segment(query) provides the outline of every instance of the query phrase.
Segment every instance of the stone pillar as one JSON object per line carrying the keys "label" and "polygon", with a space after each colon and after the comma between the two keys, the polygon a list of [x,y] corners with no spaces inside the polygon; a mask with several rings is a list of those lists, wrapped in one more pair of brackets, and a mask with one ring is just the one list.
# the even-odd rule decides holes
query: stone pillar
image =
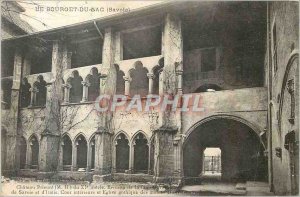
{"label": "stone pillar", "polygon": [[123,78],[125,82],[125,90],[124,95],[126,96],[130,96],[130,78],[125,76]]}
{"label": "stone pillar", "polygon": [[152,94],[153,94],[153,82],[154,74],[152,73],[147,73],[147,77],[149,78],[149,92],[147,93]]}
{"label": "stone pillar", "polygon": [[83,81],[81,82],[83,86],[83,92],[82,101],[80,102],[87,102],[88,100],[88,87],[91,85],[87,82]]}
{"label": "stone pillar", "polygon": [[152,152],[151,147],[151,141],[149,141],[147,142],[148,150],[148,174],[151,174],[151,150]]}
{"label": "stone pillar", "polygon": [[17,170],[18,172],[19,166],[19,158],[20,152],[18,144],[18,122],[19,106],[19,102],[20,86],[22,75],[22,63],[23,59],[22,55],[22,51],[20,48],[16,48],[16,50],[14,60],[14,64],[13,83],[11,91],[11,106],[9,110],[9,111],[7,119],[11,120],[7,126],[6,144],[8,145],[6,151],[6,155],[5,168],[2,174],[8,176],[16,175]]}
{"label": "stone pillar", "polygon": [[70,96],[70,90],[72,86],[69,84],[63,84],[62,86],[64,89],[64,99],[63,103],[66,104],[70,103],[69,102]]}
{"label": "stone pillar", "polygon": [[111,152],[111,136],[112,136],[110,132],[108,132],[102,128],[96,133],[95,138],[95,174],[103,175],[112,173],[111,172],[112,167],[111,163],[112,161]]}
{"label": "stone pillar", "polygon": [[29,107],[33,107],[35,105],[36,101],[36,97],[38,90],[36,87],[32,87],[31,89],[30,87],[31,97],[30,103]]}
{"label": "stone pillar", "polygon": [[133,142],[128,146],[130,147],[129,150],[129,169],[128,173],[134,173],[134,151],[136,143],[134,139]]}
{"label": "stone pillar", "polygon": [[61,133],[60,128],[60,119],[59,117],[60,113],[60,109],[59,105],[62,100],[63,96],[62,86],[63,84],[63,77],[62,75],[64,66],[67,61],[67,49],[66,45],[63,40],[53,42],[52,61],[52,72],[54,77],[52,81],[47,85],[47,91],[45,124],[45,130],[41,133],[40,151],[39,166],[39,170],[43,172],[47,172],[45,175],[56,170],[58,166],[59,162],[59,153]]}
{"label": "stone pillar", "polygon": [[91,144],[88,143],[87,146],[87,161],[86,172],[92,171],[91,170],[91,161],[92,151]]}
{"label": "stone pillar", "polygon": [[112,173],[116,173],[116,147],[118,144],[117,138],[113,143],[112,159]]}
{"label": "stone pillar", "polygon": [[163,95],[164,87],[163,88],[164,84],[163,74],[163,70],[162,68],[159,72],[159,95]]}
{"label": "stone pillar", "polygon": [[77,144],[78,146],[77,141],[75,141],[75,142],[72,149],[72,162],[71,171],[76,171],[77,169]]}
{"label": "stone pillar", "polygon": [[[160,119],[161,123],[160,128],[155,131],[155,139],[157,144],[157,148],[155,150],[155,155],[158,155],[155,162],[156,167],[155,171],[156,181],[159,182],[163,182],[167,181],[171,176],[174,183],[179,184],[178,169],[182,162],[178,154],[179,150],[175,146],[174,140],[180,131],[181,126],[180,123],[181,123],[180,114],[178,117],[178,112],[174,112],[167,110],[163,112],[162,111]],[[181,64],[182,66],[183,54],[183,48],[181,26],[181,21],[178,16],[174,13],[168,13],[165,18],[164,26],[163,31],[163,44],[164,68],[162,74],[162,94],[166,95],[170,98],[176,96],[181,90],[177,88],[182,84],[181,79],[178,82],[178,75],[176,75],[176,71]]]}
{"label": "stone pillar", "polygon": [[63,153],[64,141],[62,140],[60,144],[59,154],[59,158],[58,169],[57,167],[58,171],[62,171],[63,169]]}
{"label": "stone pillar", "polygon": [[178,70],[176,71],[177,81],[178,81],[177,84],[177,94],[182,95],[183,94],[182,87],[182,78],[183,70]]}

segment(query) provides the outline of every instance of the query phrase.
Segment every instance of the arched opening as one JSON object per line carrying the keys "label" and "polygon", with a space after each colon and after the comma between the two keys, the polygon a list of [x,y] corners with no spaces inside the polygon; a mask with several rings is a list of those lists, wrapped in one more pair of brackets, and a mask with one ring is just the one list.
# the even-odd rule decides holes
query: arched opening
{"label": "arched opening", "polygon": [[30,90],[31,86],[28,82],[28,79],[27,78],[23,78],[22,80],[21,89],[21,107],[28,107],[30,104],[31,95]]}
{"label": "arched opening", "polygon": [[6,151],[7,143],[6,145],[7,140],[6,137],[7,133],[5,129],[2,128],[1,131],[1,161],[2,173],[5,168],[6,157],[7,149]]}
{"label": "arched opening", "polygon": [[160,64],[154,67],[153,70],[154,77],[153,80],[153,94],[154,94],[158,95],[159,93],[159,77],[160,73],[163,68],[163,61],[161,62],[160,60]]}
{"label": "arched opening", "polygon": [[23,152],[20,152],[20,169],[25,169],[26,165],[26,157],[27,149],[27,145],[26,141],[24,137],[21,137],[20,140],[20,145],[19,150]]}
{"label": "arched opening", "polygon": [[125,81],[123,77],[125,76],[124,72],[120,70],[119,65],[115,64],[116,74],[117,81],[116,86],[116,94],[121,95],[123,95],[125,92]]}
{"label": "arched opening", "polygon": [[40,75],[37,77],[37,81],[34,84],[35,87],[37,91],[36,94],[36,101],[35,106],[45,106],[46,104],[46,95],[47,91],[46,84],[47,84],[42,75]]}
{"label": "arched opening", "polygon": [[62,148],[63,150],[63,170],[69,171],[71,170],[72,160],[72,142],[68,135],[65,135],[63,138]]}
{"label": "arched opening", "polygon": [[186,177],[187,183],[195,183],[205,180],[203,169],[205,169],[203,158],[204,160],[204,150],[207,148],[216,147],[220,149],[222,153],[221,156],[221,169],[222,167],[221,180],[224,181],[240,182],[247,181],[267,181],[267,159],[264,155],[264,147],[255,131],[243,123],[235,120],[224,118],[217,118],[203,123],[196,127],[188,137],[184,144],[183,159],[184,176]]}
{"label": "arched opening", "polygon": [[87,166],[87,142],[83,135],[79,135],[76,140],[77,154],[77,165],[78,171],[85,171]]}
{"label": "arched opening", "polygon": [[94,66],[91,70],[91,74],[87,76],[87,82],[89,83],[88,92],[88,101],[95,101],[98,96],[99,96],[100,88],[100,74],[98,73],[98,69],[95,67]]}
{"label": "arched opening", "polygon": [[121,133],[121,135],[120,133],[116,139],[116,172],[120,172],[124,173],[125,171],[129,169],[129,142],[125,134]]}
{"label": "arched opening", "polygon": [[91,148],[91,170],[93,171],[95,167],[95,135],[91,140],[90,144]]}
{"label": "arched opening", "polygon": [[73,103],[78,103],[82,100],[83,92],[83,87],[81,82],[83,81],[82,77],[80,76],[78,71],[76,70],[72,72],[73,76],[72,78],[69,78],[68,82],[69,82],[71,86],[70,91],[70,102]]}
{"label": "arched opening", "polygon": [[150,174],[152,174],[153,176],[154,172],[154,162],[155,148],[155,138],[153,137],[151,141],[150,152]]}
{"label": "arched opening", "polygon": [[32,136],[30,140],[31,154],[31,161],[30,165],[31,169],[37,169],[38,167],[39,151],[39,143],[36,137],[37,136]]}
{"label": "arched opening", "polygon": [[206,84],[202,85],[195,90],[194,93],[207,92],[213,92],[222,90],[222,88],[217,85],[213,84]]}
{"label": "arched opening", "polygon": [[144,68],[142,63],[138,61],[138,62],[135,63],[135,69],[132,69],[130,72],[131,81],[130,86],[130,96],[139,95],[142,97],[146,97],[146,96],[148,93],[149,85],[149,81],[147,75],[148,71],[145,67]]}
{"label": "arched opening", "polygon": [[9,109],[11,104],[11,95],[13,82],[12,78],[2,78],[1,81],[2,98],[1,103],[2,109]]}
{"label": "arched opening", "polygon": [[142,133],[138,133],[134,138],[133,140],[134,152],[134,172],[137,173],[147,173],[148,171],[149,152],[148,142],[146,138]]}
{"label": "arched opening", "polygon": [[205,177],[215,179],[220,179],[221,177],[222,170],[221,169],[221,149],[218,147],[206,147],[203,153],[203,169],[202,173],[203,177]]}

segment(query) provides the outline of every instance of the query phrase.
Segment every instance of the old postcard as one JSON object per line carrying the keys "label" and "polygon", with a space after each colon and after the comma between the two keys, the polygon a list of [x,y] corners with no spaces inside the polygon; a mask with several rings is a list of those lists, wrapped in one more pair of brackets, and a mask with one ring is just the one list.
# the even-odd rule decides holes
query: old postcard
{"label": "old postcard", "polygon": [[299,185],[299,1],[293,1],[61,1],[20,0],[1,2],[1,196],[179,196],[234,195],[247,196],[298,195]]}

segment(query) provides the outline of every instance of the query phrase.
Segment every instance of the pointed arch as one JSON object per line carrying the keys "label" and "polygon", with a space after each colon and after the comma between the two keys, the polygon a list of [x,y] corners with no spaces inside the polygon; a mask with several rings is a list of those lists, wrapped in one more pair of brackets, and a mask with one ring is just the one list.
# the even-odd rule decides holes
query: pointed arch
{"label": "pointed arch", "polygon": [[115,164],[116,172],[120,172],[124,173],[125,171],[129,169],[129,159],[130,149],[128,137],[123,131],[121,131],[116,135],[114,139],[115,149],[115,154],[116,152],[115,159]]}
{"label": "pointed arch", "polygon": [[25,169],[26,165],[26,161],[27,149],[27,142],[25,137],[23,136],[21,136],[19,144],[19,150],[22,150],[22,154],[18,155],[20,156],[20,169]]}
{"label": "pointed arch", "polygon": [[69,83],[71,85],[70,92],[70,102],[73,103],[78,103],[82,100],[83,92],[83,87],[82,83],[83,79],[82,78],[77,70],[74,70],[72,73],[72,77],[68,78],[67,83]]}
{"label": "pointed arch", "polygon": [[120,71],[120,68],[118,64],[115,64],[114,66],[116,70],[116,94],[124,94],[125,92],[125,82],[124,78],[125,74],[121,69]]}
{"label": "pointed arch", "polygon": [[73,144],[71,139],[68,133],[65,133],[62,137],[62,147],[63,159],[62,157],[63,163],[63,170],[71,171],[72,159],[72,154]]}
{"label": "pointed arch", "polygon": [[132,146],[134,150],[133,154],[134,166],[134,172],[137,173],[148,173],[149,157],[149,143],[148,139],[146,135],[143,131],[139,131],[133,136],[132,141]]}
{"label": "pointed arch", "polygon": [[29,138],[28,142],[30,147],[29,146],[30,150],[29,150],[30,152],[30,168],[32,169],[36,169],[38,168],[39,158],[39,140],[36,134],[32,134]]}
{"label": "pointed arch", "polygon": [[88,101],[95,101],[98,96],[99,96],[100,92],[100,78],[101,74],[99,73],[97,68],[96,67],[92,67],[90,71],[90,75],[89,73],[85,79],[85,83],[86,81],[88,84]]}
{"label": "pointed arch", "polygon": [[141,61],[138,61],[134,63],[134,67],[133,68],[129,70],[129,75],[131,79],[130,90],[130,95],[132,96],[136,94],[138,94],[142,97],[144,97],[148,94],[149,86],[149,81],[147,76],[148,70],[146,67],[144,67]]}
{"label": "pointed arch", "polygon": [[80,133],[76,136],[75,140],[76,152],[77,157],[76,160],[77,168],[81,171],[85,171],[85,170],[87,166],[87,151],[88,147],[86,137],[81,133]]}

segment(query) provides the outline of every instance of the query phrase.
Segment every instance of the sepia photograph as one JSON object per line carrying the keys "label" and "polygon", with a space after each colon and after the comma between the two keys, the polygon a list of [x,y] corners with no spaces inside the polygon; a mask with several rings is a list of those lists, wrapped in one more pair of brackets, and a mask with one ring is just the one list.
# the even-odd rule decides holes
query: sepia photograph
{"label": "sepia photograph", "polygon": [[299,1],[271,1],[160,0],[147,1],[45,0],[1,0],[1,173],[0,196],[228,196],[299,196],[299,5]]}

